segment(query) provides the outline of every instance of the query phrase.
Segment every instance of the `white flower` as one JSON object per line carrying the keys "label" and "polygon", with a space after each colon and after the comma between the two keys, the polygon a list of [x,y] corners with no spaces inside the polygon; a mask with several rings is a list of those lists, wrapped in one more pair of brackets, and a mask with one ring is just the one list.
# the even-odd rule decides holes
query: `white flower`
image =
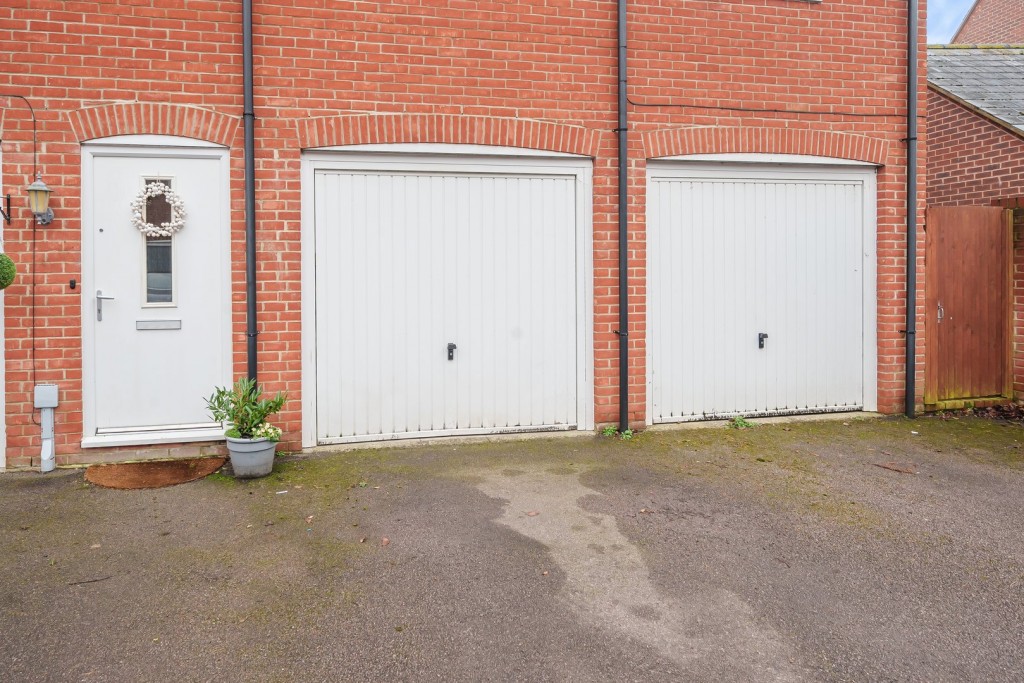
{"label": "white flower", "polygon": [[[186,214],[183,200],[165,184],[160,182],[148,183],[130,204],[130,208],[132,212],[132,225],[146,236],[158,236],[169,237],[181,230],[184,226]],[[172,219],[157,226],[143,220],[143,209],[147,198],[155,197],[163,195],[171,208]]]}
{"label": "white flower", "polygon": [[272,441],[276,442],[280,440],[282,433],[281,429],[266,422],[264,422],[255,429],[253,433],[253,438],[257,439],[262,438],[266,438]]}

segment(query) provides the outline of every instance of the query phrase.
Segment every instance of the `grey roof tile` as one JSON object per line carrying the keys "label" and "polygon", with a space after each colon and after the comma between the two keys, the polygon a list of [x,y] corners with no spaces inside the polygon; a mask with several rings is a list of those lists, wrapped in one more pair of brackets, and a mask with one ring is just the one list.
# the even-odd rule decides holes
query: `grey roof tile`
{"label": "grey roof tile", "polygon": [[1000,119],[1024,132],[1024,47],[928,47],[928,81],[978,108]]}

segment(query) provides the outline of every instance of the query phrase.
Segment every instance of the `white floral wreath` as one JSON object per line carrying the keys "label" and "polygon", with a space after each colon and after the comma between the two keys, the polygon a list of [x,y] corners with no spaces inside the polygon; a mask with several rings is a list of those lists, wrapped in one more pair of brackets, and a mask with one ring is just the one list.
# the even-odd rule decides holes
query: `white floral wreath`
{"label": "white floral wreath", "polygon": [[[186,214],[183,200],[165,184],[161,182],[153,182],[147,184],[131,203],[132,219],[132,225],[146,237],[169,237],[181,230],[184,226]],[[158,226],[145,221],[144,213],[147,199],[163,195],[171,208],[171,220],[162,223]]]}

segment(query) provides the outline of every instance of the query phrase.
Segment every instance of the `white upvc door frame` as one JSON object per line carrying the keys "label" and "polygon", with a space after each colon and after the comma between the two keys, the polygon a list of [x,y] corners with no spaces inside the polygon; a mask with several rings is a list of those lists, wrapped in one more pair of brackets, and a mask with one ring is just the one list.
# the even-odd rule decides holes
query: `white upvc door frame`
{"label": "white upvc door frame", "polygon": [[[408,171],[412,172],[553,175],[573,175],[576,179],[576,217],[575,250],[578,267],[576,272],[577,388],[577,431],[594,429],[593,290],[593,161],[590,157],[528,149],[479,145],[410,144],[317,148],[303,151],[301,165],[301,250],[302,446],[306,448],[318,446],[316,421],[317,381],[314,175],[318,171]],[[460,430],[451,434],[507,433],[513,430]],[[448,432],[432,432],[428,434],[410,434],[392,438],[409,438],[447,436]],[[372,441],[374,437],[355,437],[353,441]],[[532,428],[522,428],[522,432],[538,431]]]}
{"label": "white upvc door frame", "polygon": [[[96,405],[92,393],[96,385],[95,343],[96,325],[92,297],[85,294],[95,290],[93,218],[87,210],[97,181],[92,172],[94,158],[106,156],[189,159],[187,158],[219,159],[222,196],[230,198],[230,156],[228,147],[184,137],[156,135],[126,135],[91,140],[82,144],[81,206],[82,266],[82,385],[83,437],[81,443],[82,448],[110,447],[128,445],[149,445],[224,440],[222,428],[197,428],[193,425],[168,425],[166,429],[97,435]],[[229,265],[223,271],[220,285],[225,296],[215,331],[221,336],[222,350],[230,372],[232,348],[231,281],[231,269]],[[220,207],[223,229],[220,236],[219,247],[225,260],[231,258],[230,199]]]}
{"label": "white upvc door frame", "polygon": [[[705,154],[648,159],[646,174],[647,189],[658,178],[724,178],[806,180],[813,181],[823,179],[863,183],[863,271],[862,308],[863,342],[862,362],[863,410],[869,412],[877,411],[878,396],[877,321],[877,165],[858,161],[801,155],[767,154]],[[654,425],[653,364],[653,348],[649,342],[646,346],[646,425]],[[653,310],[652,297],[658,297],[652,278],[653,255],[648,247],[646,269],[647,315]],[[648,231],[650,227],[650,204],[646,210]]]}

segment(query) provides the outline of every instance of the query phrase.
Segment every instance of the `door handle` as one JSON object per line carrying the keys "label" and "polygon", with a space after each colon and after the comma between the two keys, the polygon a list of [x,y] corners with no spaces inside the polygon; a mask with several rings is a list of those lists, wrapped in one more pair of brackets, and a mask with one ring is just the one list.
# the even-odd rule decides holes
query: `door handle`
{"label": "door handle", "polygon": [[941,323],[944,317],[944,309],[940,301],[937,307],[937,322]]}
{"label": "door handle", "polygon": [[457,347],[455,343],[447,343],[447,359],[450,361],[454,360],[454,353]]}
{"label": "door handle", "polygon": [[758,348],[761,349],[765,348],[765,341],[768,337],[768,333],[758,333]]}
{"label": "door handle", "polygon": [[97,321],[102,321],[102,316],[103,300],[113,300],[115,297],[107,295],[103,295],[102,290],[97,290],[96,294],[97,304],[96,311],[97,309]]}

